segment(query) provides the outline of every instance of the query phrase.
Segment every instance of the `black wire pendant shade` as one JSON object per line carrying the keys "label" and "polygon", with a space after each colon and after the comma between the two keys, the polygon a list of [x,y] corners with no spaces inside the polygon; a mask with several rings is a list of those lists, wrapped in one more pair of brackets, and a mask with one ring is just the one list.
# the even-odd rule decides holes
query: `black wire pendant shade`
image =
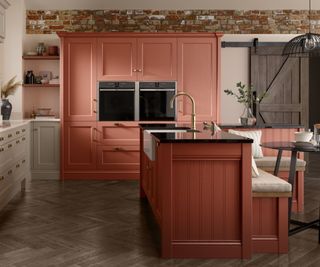
{"label": "black wire pendant shade", "polygon": [[308,16],[309,22],[309,32],[305,34],[297,36],[290,40],[285,46],[283,50],[282,55],[286,56],[295,57],[320,57],[320,34],[311,33],[311,24],[310,20],[311,6],[311,0],[309,0],[309,12]]}

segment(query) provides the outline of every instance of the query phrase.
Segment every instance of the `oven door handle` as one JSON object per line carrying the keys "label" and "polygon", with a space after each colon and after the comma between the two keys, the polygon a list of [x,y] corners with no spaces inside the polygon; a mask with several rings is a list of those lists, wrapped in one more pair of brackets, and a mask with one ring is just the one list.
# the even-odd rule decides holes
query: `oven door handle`
{"label": "oven door handle", "polygon": [[136,90],[132,89],[99,89],[99,91],[108,92],[106,91],[115,92],[133,92]]}
{"label": "oven door handle", "polygon": [[141,92],[148,92],[152,91],[159,92],[175,92],[175,89],[140,89]]}

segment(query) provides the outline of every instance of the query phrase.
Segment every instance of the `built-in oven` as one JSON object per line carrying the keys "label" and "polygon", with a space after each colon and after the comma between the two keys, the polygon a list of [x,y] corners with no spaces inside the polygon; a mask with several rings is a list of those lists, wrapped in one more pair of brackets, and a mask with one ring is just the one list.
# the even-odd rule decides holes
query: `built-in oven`
{"label": "built-in oven", "polygon": [[170,107],[170,99],[175,95],[176,91],[176,82],[172,81],[167,82],[139,82],[139,121],[170,121],[175,120],[175,104],[173,108]]}
{"label": "built-in oven", "polygon": [[99,121],[132,121],[136,119],[135,114],[135,98],[136,100],[135,94],[136,90],[135,89],[136,85],[135,82],[128,82],[106,81],[102,81],[98,83],[98,96],[99,102],[98,117]]}

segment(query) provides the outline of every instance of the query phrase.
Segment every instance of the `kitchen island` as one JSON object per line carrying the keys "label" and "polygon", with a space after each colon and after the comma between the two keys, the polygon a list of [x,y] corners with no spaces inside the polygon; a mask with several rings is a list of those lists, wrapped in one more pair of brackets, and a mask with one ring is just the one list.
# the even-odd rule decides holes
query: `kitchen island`
{"label": "kitchen island", "polygon": [[252,253],[251,238],[252,211],[251,176],[251,144],[253,140],[223,132],[213,133],[209,130],[198,132],[185,130],[187,128],[173,125],[153,125],[141,124],[140,140],[141,152],[141,197],[147,198],[160,228],[161,236],[161,256],[167,258],[250,258]]}

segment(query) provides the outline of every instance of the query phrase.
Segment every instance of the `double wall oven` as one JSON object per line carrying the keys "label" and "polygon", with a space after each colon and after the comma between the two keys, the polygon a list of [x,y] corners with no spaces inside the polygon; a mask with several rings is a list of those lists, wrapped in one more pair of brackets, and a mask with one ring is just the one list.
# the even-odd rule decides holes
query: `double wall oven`
{"label": "double wall oven", "polygon": [[175,120],[175,104],[173,108],[170,107],[170,100],[176,92],[176,82],[174,81],[137,82],[113,81],[100,81],[98,84],[98,101],[99,105],[98,120],[103,121],[130,121],[134,120],[139,121],[171,121]]}

